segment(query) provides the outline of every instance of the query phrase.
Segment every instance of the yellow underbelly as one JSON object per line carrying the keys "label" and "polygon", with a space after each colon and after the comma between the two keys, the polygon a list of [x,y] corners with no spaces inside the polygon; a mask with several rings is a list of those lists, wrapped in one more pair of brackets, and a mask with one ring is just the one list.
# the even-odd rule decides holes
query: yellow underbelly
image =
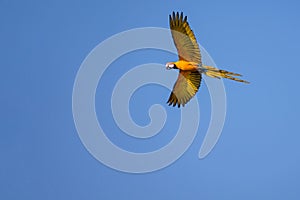
{"label": "yellow underbelly", "polygon": [[178,69],[185,70],[197,70],[198,68],[198,64],[194,62],[190,62],[182,60],[181,60],[179,61],[178,61],[174,63]]}

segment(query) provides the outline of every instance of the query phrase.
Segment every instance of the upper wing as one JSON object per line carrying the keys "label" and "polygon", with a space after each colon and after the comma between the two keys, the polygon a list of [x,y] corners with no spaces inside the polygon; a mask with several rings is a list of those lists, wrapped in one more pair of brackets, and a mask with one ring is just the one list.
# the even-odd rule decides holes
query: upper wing
{"label": "upper wing", "polygon": [[201,80],[201,74],[200,72],[196,70],[192,71],[186,71],[180,70],[177,80],[174,86],[168,101],[169,105],[171,105],[180,107],[180,105],[184,106],[196,93],[198,90],[200,86]]}
{"label": "upper wing", "polygon": [[170,27],[173,39],[178,52],[179,58],[179,60],[184,60],[197,63],[201,65],[201,57],[200,50],[193,32],[190,27],[187,21],[187,17],[186,15],[183,20],[183,14],[181,11],[180,17],[178,12],[175,14],[174,11],[172,15],[173,16],[169,15]]}

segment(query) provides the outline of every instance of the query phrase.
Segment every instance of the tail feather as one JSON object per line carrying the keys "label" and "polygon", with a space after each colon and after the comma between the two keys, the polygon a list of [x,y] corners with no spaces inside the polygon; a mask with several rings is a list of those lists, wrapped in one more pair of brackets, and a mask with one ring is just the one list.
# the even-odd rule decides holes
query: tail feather
{"label": "tail feather", "polygon": [[232,80],[245,83],[249,83],[249,82],[236,77],[235,76],[241,77],[242,75],[237,73],[229,72],[225,70],[220,70],[214,67],[210,66],[204,66],[203,65],[204,69],[203,73],[208,76],[214,78],[218,78],[218,79],[222,78],[226,78]]}

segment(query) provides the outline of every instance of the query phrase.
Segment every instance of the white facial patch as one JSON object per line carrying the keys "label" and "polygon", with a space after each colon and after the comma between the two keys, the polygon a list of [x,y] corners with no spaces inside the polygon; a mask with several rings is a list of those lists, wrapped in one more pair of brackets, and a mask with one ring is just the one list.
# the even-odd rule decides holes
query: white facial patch
{"label": "white facial patch", "polygon": [[167,69],[171,69],[174,68],[174,64],[167,63],[166,66]]}

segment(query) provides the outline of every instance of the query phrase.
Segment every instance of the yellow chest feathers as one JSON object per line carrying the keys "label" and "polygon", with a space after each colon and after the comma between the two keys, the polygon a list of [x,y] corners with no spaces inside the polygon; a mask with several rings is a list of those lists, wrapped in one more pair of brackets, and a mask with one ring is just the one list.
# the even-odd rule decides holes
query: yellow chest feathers
{"label": "yellow chest feathers", "polygon": [[199,65],[198,64],[194,62],[190,62],[182,60],[178,61],[174,63],[178,69],[185,70],[194,70],[198,69]]}

